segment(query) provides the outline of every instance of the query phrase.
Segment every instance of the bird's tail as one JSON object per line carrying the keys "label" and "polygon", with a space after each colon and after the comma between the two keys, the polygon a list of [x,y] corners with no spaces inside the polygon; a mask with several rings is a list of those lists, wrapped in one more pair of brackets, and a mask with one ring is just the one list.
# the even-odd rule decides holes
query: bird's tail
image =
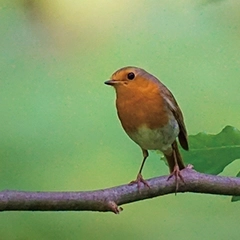
{"label": "bird's tail", "polygon": [[174,168],[177,164],[178,166],[180,171],[181,170],[185,168],[185,166],[182,159],[181,155],[179,151],[177,141],[175,140],[172,145],[172,150],[171,154],[164,154],[164,155],[167,160],[169,166],[170,172],[171,174],[174,170]]}

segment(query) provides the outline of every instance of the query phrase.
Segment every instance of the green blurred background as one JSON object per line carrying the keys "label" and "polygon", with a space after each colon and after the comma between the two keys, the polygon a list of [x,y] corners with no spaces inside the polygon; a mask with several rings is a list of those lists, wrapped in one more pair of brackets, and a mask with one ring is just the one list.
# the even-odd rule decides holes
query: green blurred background
{"label": "green blurred background", "polygon": [[[235,0],[201,0],[195,1],[185,0],[115,1],[59,0],[51,1],[35,0],[0,1],[0,158],[0,189],[52,191],[66,191],[89,190],[109,187],[126,183],[135,178],[142,158],[140,149],[124,133],[117,118],[114,104],[115,94],[113,90],[103,84],[117,68],[129,65],[139,66],[157,76],[171,89],[183,110],[188,131],[192,135],[202,131],[217,134],[225,125],[232,125],[240,129],[239,113],[240,93],[240,2]],[[195,194],[187,193],[156,198],[123,206],[124,210],[119,216],[109,213],[75,212],[0,212],[0,239],[188,239],[239,239],[239,203],[230,203],[230,197]],[[167,174],[168,170],[158,154],[152,151],[143,173],[146,178]],[[224,170],[223,175],[235,176],[239,169],[240,161],[236,161]]]}

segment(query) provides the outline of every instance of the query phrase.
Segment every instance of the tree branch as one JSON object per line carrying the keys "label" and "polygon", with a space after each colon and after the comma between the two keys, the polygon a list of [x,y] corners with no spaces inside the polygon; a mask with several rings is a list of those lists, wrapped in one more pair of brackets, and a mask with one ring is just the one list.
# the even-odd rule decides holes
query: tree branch
{"label": "tree branch", "polygon": [[[84,211],[100,211],[102,212],[111,211],[118,214],[122,209],[120,205],[151,198],[168,194],[175,193],[175,180],[173,176],[169,181],[167,175],[155,178],[149,179],[148,182],[150,189],[143,185],[138,191],[137,184],[131,185],[124,185],[111,188],[93,191],[71,192],[36,192],[14,191],[6,190],[0,192],[0,211]],[[179,184],[178,192],[190,192],[225,195],[240,196],[240,178],[234,177],[226,177],[210,175],[199,173],[192,169],[186,168],[181,171],[184,182],[180,181]]]}

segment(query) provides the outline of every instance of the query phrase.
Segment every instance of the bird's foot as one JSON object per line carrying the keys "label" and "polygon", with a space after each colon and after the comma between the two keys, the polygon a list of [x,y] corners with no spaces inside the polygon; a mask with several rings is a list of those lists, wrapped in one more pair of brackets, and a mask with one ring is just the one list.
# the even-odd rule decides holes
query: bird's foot
{"label": "bird's foot", "polygon": [[141,173],[138,173],[136,180],[130,182],[129,185],[137,184],[138,188],[139,189],[140,189],[141,183],[142,183],[149,188],[150,188],[150,187],[146,180],[144,180]]}
{"label": "bird's foot", "polygon": [[176,164],[174,167],[173,171],[171,172],[167,180],[167,181],[173,177],[174,175],[175,177],[175,186],[176,186],[175,190],[175,194],[177,193],[179,185],[179,178],[184,184],[185,182],[181,174],[181,170],[180,170],[178,165]]}

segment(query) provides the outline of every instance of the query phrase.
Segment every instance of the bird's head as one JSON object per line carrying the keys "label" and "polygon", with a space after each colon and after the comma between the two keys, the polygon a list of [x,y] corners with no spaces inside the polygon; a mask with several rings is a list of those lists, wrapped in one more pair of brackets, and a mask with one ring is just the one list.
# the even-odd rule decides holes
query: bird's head
{"label": "bird's head", "polygon": [[133,94],[133,93],[149,91],[151,87],[152,88],[157,88],[159,87],[159,83],[158,79],[144,70],[140,68],[134,67],[125,67],[118,70],[111,76],[110,80],[106,81],[105,80],[105,84],[113,86],[118,94],[125,94],[129,93]]}

